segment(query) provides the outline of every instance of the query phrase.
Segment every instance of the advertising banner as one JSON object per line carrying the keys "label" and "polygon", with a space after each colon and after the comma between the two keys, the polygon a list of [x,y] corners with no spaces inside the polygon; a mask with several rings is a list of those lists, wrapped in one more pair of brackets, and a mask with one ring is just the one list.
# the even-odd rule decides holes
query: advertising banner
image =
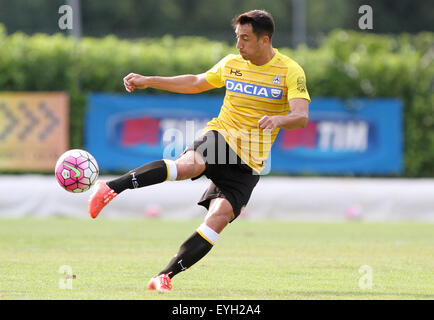
{"label": "advertising banner", "polygon": [[[394,99],[357,99],[345,100],[330,98],[313,98],[310,107],[310,119],[306,128],[291,130],[281,130],[274,144],[264,173],[274,172],[291,173],[337,174],[396,174],[402,172],[402,110],[401,101]],[[88,99],[89,105],[86,122],[86,147],[96,158],[102,170],[113,171],[130,170],[147,162],[163,158],[174,159],[201,133],[207,122],[219,114],[223,97],[207,95],[156,95],[136,94],[132,95],[120,94],[91,94]]]}
{"label": "advertising banner", "polygon": [[67,94],[59,92],[0,92],[0,170],[25,171],[40,171],[53,170],[58,157],[67,150],[69,144],[68,123],[69,99]]}
{"label": "advertising banner", "polygon": [[330,98],[315,98],[310,105],[310,111],[309,122],[306,128],[293,130],[281,130],[275,144],[272,155],[272,168],[276,171],[295,173],[301,172],[306,173],[341,174],[400,174],[403,169],[403,143],[402,106],[400,100],[394,99],[353,99],[348,101]]}

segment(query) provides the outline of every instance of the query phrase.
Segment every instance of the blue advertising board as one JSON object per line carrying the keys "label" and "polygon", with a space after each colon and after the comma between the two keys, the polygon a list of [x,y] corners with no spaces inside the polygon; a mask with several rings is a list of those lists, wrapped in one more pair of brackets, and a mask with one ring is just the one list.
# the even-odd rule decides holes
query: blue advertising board
{"label": "blue advertising board", "polygon": [[[402,172],[402,105],[399,99],[354,99],[346,100],[331,98],[313,98],[310,104],[309,123],[305,128],[293,130],[281,130],[273,146],[267,167],[276,172],[330,174],[398,174]],[[86,120],[85,145],[87,150],[95,156],[102,170],[109,171],[131,170],[148,162],[164,158],[175,159],[194,139],[200,135],[207,122],[218,116],[224,96],[197,95],[97,94],[89,94]]]}

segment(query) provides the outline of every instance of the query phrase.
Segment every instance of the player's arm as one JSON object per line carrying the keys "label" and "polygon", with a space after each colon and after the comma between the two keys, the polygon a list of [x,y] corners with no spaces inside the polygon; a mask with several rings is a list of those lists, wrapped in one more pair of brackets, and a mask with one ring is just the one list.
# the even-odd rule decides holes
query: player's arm
{"label": "player's arm", "polygon": [[139,74],[129,73],[123,80],[125,88],[129,92],[133,92],[134,89],[140,89],[153,88],[172,92],[190,94],[198,93],[216,88],[206,80],[205,73],[196,75],[189,74],[170,77],[150,76],[144,76]]}
{"label": "player's arm", "polygon": [[270,116],[265,116],[261,118],[258,122],[258,128],[268,131],[272,131],[277,128],[288,129],[292,129],[303,128],[307,125],[308,121],[309,111],[309,100],[302,98],[294,98],[289,101],[291,111],[288,115]]}

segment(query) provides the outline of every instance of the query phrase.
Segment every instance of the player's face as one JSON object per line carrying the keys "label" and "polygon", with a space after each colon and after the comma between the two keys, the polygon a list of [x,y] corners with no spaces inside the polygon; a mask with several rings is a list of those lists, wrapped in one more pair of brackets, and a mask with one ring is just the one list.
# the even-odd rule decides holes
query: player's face
{"label": "player's face", "polygon": [[253,33],[253,29],[251,24],[246,24],[242,25],[238,24],[236,27],[235,31],[237,39],[237,44],[236,46],[239,51],[240,55],[246,60],[255,60],[258,56],[262,54],[265,45],[263,37],[259,38]]}

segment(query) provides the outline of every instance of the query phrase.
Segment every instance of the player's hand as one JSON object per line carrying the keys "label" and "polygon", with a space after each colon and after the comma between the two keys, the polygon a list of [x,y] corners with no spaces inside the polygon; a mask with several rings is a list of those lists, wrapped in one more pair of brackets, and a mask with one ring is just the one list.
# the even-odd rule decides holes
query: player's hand
{"label": "player's hand", "polygon": [[263,129],[266,132],[271,132],[275,130],[278,126],[278,120],[277,116],[263,116],[258,122],[258,127],[259,129]]}
{"label": "player's hand", "polygon": [[129,73],[125,78],[124,76],[123,81],[126,91],[130,92],[130,93],[134,91],[134,89],[138,88],[139,89],[144,89],[147,87],[146,84],[146,77],[143,76],[138,74],[133,73]]}

